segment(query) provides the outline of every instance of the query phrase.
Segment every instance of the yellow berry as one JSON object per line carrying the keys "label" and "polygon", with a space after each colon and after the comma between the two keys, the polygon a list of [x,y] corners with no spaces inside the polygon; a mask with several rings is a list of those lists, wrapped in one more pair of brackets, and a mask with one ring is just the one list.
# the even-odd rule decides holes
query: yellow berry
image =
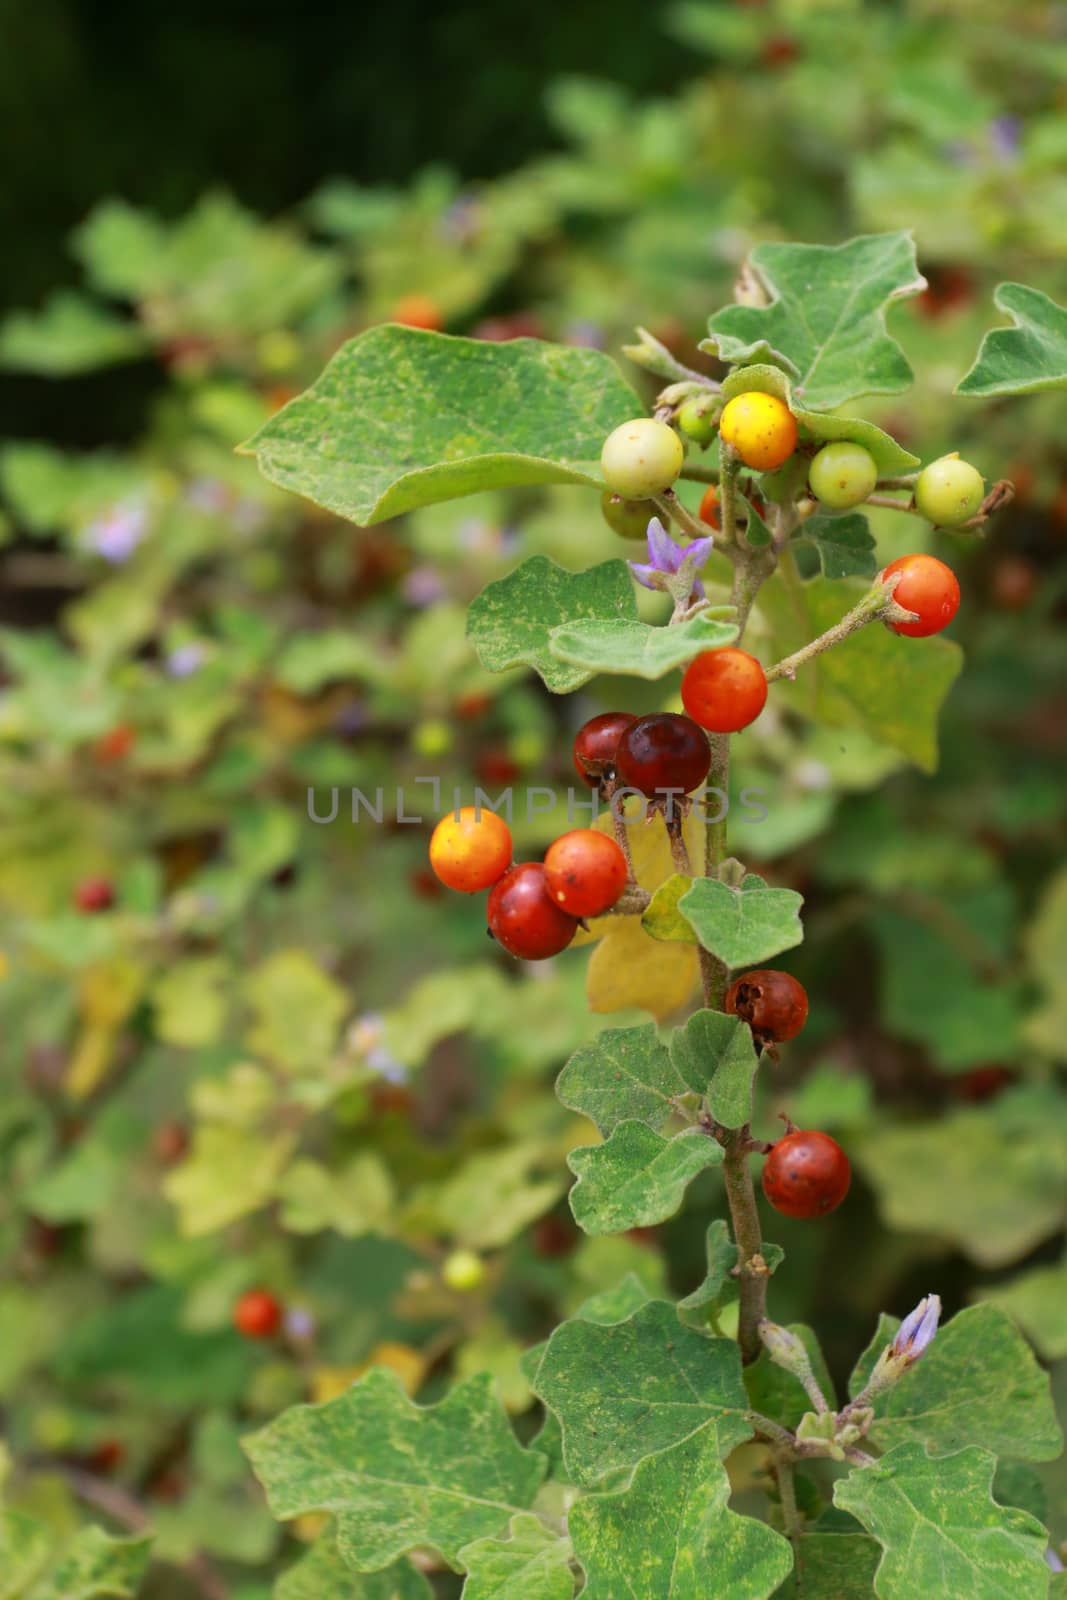
{"label": "yellow berry", "polygon": [[459,1292],[469,1292],[475,1290],[485,1281],[485,1265],[480,1256],[469,1250],[461,1249],[449,1254],[442,1267],[442,1279],[450,1289]]}
{"label": "yellow berry", "polygon": [[756,471],[773,471],[782,466],[796,448],[798,433],[796,420],[787,406],[775,396],[759,391],[749,391],[736,396],[726,404],[720,422],[720,437],[723,442],[733,447],[745,465]]}

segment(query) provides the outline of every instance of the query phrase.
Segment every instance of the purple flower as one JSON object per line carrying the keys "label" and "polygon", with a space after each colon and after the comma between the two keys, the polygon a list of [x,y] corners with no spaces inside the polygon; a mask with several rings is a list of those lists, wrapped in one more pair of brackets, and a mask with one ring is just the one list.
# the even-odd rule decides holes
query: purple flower
{"label": "purple flower", "polygon": [[[678,573],[684,561],[691,560],[692,570],[702,568],[711,554],[714,542],[711,537],[697,539],[683,548],[673,541],[658,518],[653,517],[649,522],[647,535],[649,560],[647,564],[631,562],[627,563],[637,582],[650,590],[665,590],[668,586],[664,579],[672,577]],[[704,589],[699,580],[694,578],[692,592],[700,598],[704,598]]]}
{"label": "purple flower", "polygon": [[1050,1569],[1054,1572],[1062,1572],[1066,1570],[1063,1562],[1057,1552],[1050,1546],[1045,1553],[1045,1560]]}
{"label": "purple flower", "polygon": [[147,510],[142,501],[130,500],[119,504],[88,526],[88,541],[92,549],[113,565],[121,565],[130,558],[147,533]]}
{"label": "purple flower", "polygon": [[988,123],[987,129],[994,152],[1005,163],[1011,163],[1018,155],[1021,131],[1021,122],[1017,116],[1006,114],[993,119]]}
{"label": "purple flower", "polygon": [[401,585],[403,596],[408,603],[416,607],[425,608],[441,600],[446,594],[446,586],[439,572],[430,565],[419,565],[412,568],[405,576]]}
{"label": "purple flower", "polygon": [[316,1332],[316,1321],[311,1312],[302,1307],[292,1307],[285,1314],[285,1331],[289,1338],[299,1342],[306,1342],[311,1340]]}
{"label": "purple flower", "polygon": [[602,349],[605,343],[604,330],[598,323],[583,317],[570,324],[564,334],[565,341],[570,345],[582,348]]}
{"label": "purple flower", "polygon": [[171,678],[184,679],[194,674],[202,665],[205,658],[204,645],[194,641],[177,647],[169,653],[166,659],[166,669]]}
{"label": "purple flower", "polygon": [[911,1313],[904,1319],[890,1348],[892,1357],[910,1366],[923,1354],[935,1336],[941,1312],[940,1297],[934,1294],[925,1297]]}

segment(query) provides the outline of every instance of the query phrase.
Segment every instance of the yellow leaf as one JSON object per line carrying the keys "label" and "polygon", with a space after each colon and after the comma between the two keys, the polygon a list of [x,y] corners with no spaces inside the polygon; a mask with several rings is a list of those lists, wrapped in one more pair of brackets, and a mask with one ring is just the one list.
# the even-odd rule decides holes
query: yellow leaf
{"label": "yellow leaf", "polygon": [[685,1006],[693,996],[700,976],[696,946],[654,940],[646,933],[637,917],[607,918],[609,926],[591,955],[586,978],[586,991],[590,1010],[600,1013],[639,1007],[661,1021]]}
{"label": "yellow leaf", "polygon": [[409,1395],[414,1395],[422,1380],[425,1370],[424,1358],[411,1347],[397,1342],[385,1341],[375,1347],[365,1361],[354,1366],[336,1367],[329,1366],[317,1367],[312,1374],[311,1395],[313,1403],[322,1403],[336,1398],[344,1393],[373,1367],[387,1367],[398,1375]]}
{"label": "yellow leaf", "polygon": [[145,987],[146,975],[143,967],[123,957],[117,957],[112,960],[89,968],[82,975],[79,986],[80,1009],[87,1024],[113,1027],[123,1022],[133,1011]]}
{"label": "yellow leaf", "polygon": [[114,1057],[117,1029],[109,1023],[87,1022],[81,1029],[66,1069],[65,1086],[70,1096],[76,1100],[83,1100],[93,1093],[106,1076]]}

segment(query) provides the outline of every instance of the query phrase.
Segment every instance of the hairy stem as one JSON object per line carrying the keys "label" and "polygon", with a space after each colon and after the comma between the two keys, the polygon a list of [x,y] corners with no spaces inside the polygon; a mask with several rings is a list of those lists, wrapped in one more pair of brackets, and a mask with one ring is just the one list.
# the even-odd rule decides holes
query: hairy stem
{"label": "hairy stem", "polygon": [[758,1327],[766,1312],[766,1293],[769,1274],[762,1252],[762,1235],[749,1160],[747,1129],[734,1129],[723,1133],[724,1156],[723,1175],[738,1254],[737,1270],[739,1285],[740,1314],[738,1338],[743,1363],[749,1364],[757,1358],[762,1348]]}
{"label": "hairy stem", "polygon": [[802,1531],[803,1522],[797,1506],[793,1463],[785,1451],[773,1451],[773,1464],[778,1486],[785,1534],[794,1545],[795,1555],[795,1542]]}
{"label": "hairy stem", "polygon": [[720,477],[719,468],[697,462],[687,461],[681,470],[680,477],[685,480],[709,484],[718,484]]}
{"label": "hairy stem", "polygon": [[877,620],[914,620],[914,614],[904,611],[893,599],[891,586],[878,582],[864,598],[835,625],[791,655],[769,668],[766,673],[767,682],[772,682],[782,678],[793,679],[800,667],[871,622]]}

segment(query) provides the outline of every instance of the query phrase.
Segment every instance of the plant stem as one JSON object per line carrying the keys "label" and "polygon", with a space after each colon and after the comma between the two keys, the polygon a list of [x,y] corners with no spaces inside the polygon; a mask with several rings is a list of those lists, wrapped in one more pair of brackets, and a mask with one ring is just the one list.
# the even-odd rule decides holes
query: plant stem
{"label": "plant stem", "polygon": [[920,514],[914,504],[909,501],[901,500],[890,495],[872,493],[863,504],[891,509],[915,515]]}
{"label": "plant stem", "polygon": [[793,1464],[785,1452],[775,1450],[773,1454],[774,1470],[778,1485],[785,1534],[794,1545],[802,1530],[803,1523],[797,1507]]}
{"label": "plant stem", "polygon": [[746,1128],[725,1131],[722,1137],[725,1154],[723,1166],[724,1180],[738,1254],[738,1264],[740,1310],[738,1338],[743,1363],[749,1364],[757,1358],[762,1348],[758,1329],[766,1311],[766,1290],[769,1273],[762,1254],[762,1235],[751,1172],[748,1161],[748,1136]]}
{"label": "plant stem", "polygon": [[684,819],[680,809],[672,805],[669,819],[666,823],[673,864],[677,873],[690,877],[693,871],[683,831]]}
{"label": "plant stem", "polygon": [[[712,796],[721,812],[717,820],[706,824],[705,837],[704,876],[715,877],[727,853],[727,818],[729,783],[730,749],[729,734],[711,734],[709,738],[711,761],[708,777],[708,788],[718,792]],[[699,953],[704,1006],[711,1009],[722,1009],[729,973],[724,963],[701,946]]]}
{"label": "plant stem", "polygon": [[[128,1532],[138,1534],[149,1530],[151,1520],[141,1503],[120,1486],[108,1482],[81,1468],[63,1465],[61,1469],[62,1475],[77,1498],[103,1513]],[[229,1588],[211,1560],[202,1554],[196,1554],[183,1561],[184,1569],[198,1585],[206,1600],[229,1600]]]}
{"label": "plant stem", "polygon": [[892,616],[907,618],[912,615],[896,605],[888,588],[877,582],[864,598],[835,625],[791,655],[769,668],[766,673],[767,682],[772,682],[782,678],[794,679],[798,669],[827,649],[840,642],[872,621]]}
{"label": "plant stem", "polygon": [[681,470],[680,477],[684,480],[693,481],[708,484],[718,484],[720,480],[720,474],[717,468],[697,462],[687,461]]}

